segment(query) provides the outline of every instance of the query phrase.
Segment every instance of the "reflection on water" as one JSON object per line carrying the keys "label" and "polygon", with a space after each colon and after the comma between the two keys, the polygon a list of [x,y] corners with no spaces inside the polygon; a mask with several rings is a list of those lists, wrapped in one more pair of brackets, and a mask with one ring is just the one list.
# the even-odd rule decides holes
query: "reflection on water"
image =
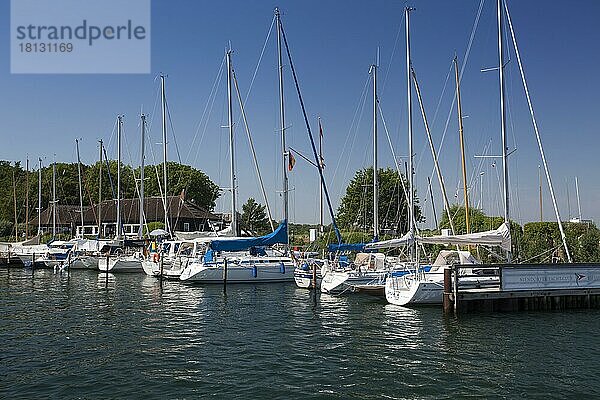
{"label": "reflection on water", "polygon": [[193,397],[288,398],[310,397],[353,398],[378,398],[531,397],[600,396],[597,386],[600,343],[597,333],[598,312],[484,314],[447,318],[436,308],[411,309],[385,304],[385,300],[368,296],[333,297],[297,288],[290,284],[229,285],[225,293],[221,285],[203,286],[160,280],[140,274],[102,274],[81,270],[56,275],[50,270],[0,269],[0,304],[3,317],[0,321],[0,397],[4,397],[119,398],[127,397],[182,398]]}

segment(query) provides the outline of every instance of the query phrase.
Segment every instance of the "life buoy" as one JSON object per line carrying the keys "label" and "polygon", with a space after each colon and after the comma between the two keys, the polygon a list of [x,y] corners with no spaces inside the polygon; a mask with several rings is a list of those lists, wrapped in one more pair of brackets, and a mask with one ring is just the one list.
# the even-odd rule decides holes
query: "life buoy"
{"label": "life buoy", "polygon": [[153,253],[153,262],[159,262],[160,258],[160,254],[158,253]]}

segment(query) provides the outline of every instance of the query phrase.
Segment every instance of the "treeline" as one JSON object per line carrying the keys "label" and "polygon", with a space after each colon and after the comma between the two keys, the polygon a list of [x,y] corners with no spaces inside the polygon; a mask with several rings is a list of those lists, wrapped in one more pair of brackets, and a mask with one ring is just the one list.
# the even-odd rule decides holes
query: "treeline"
{"label": "treeline", "polygon": [[[37,215],[38,197],[38,170],[27,172],[19,162],[0,161],[0,237],[7,236],[14,230],[15,212],[15,194],[17,218],[20,224],[25,222],[27,209],[29,213],[30,220]],[[186,199],[208,210],[213,210],[220,193],[219,187],[211,181],[205,173],[190,166],[169,161],[167,165],[168,195],[180,195],[184,193]],[[97,204],[101,185],[101,200],[113,199],[116,195],[117,173],[117,161],[110,161],[108,169],[106,163],[102,163],[102,182],[100,182],[100,162],[90,165],[82,164],[83,198],[84,206]],[[79,205],[78,163],[56,163],[56,196],[60,205]],[[121,198],[138,198],[135,178],[139,184],[140,169],[121,164]],[[144,168],[145,196],[160,196],[159,178],[162,187],[162,166],[149,165]],[[47,208],[52,200],[52,164],[41,168],[41,187],[42,209]],[[29,207],[27,208],[27,192],[29,196]]]}
{"label": "treeline", "polygon": [[[564,262],[568,261],[562,242],[557,222],[530,222],[521,226],[511,220],[511,233],[513,262],[520,263],[541,263]],[[600,262],[600,230],[592,223],[581,223],[563,222],[568,247],[573,261],[578,263],[593,262]],[[290,240],[293,245],[319,251],[325,248],[327,244],[336,242],[331,225],[325,227],[325,234],[314,243],[310,243],[308,232],[310,228],[317,228],[315,224],[290,226],[291,235]],[[479,232],[496,229],[504,222],[503,217],[486,215],[481,210],[472,208],[469,212],[469,220],[470,232]],[[341,234],[345,243],[364,243],[372,241],[372,231],[342,228]],[[504,253],[498,248],[491,252],[485,249],[472,247],[471,252],[484,263],[492,263],[503,262]],[[456,205],[449,208],[456,234],[466,234],[465,212],[463,207]],[[440,250],[447,248],[456,248],[437,245],[424,245],[422,249],[433,260]],[[430,235],[439,234],[442,229],[450,229],[446,212],[441,218],[439,229],[431,231],[421,231],[422,235]],[[389,239],[396,236],[386,235],[381,235],[380,240]],[[389,250],[390,254],[397,254],[398,250]]]}

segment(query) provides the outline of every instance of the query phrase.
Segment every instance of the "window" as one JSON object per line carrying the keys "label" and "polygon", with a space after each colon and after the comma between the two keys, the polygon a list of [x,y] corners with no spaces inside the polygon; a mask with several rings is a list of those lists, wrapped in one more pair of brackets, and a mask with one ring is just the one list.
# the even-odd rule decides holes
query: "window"
{"label": "window", "polygon": [[187,223],[182,224],[184,225],[184,230],[185,232],[189,232],[190,230],[190,224],[186,222]]}

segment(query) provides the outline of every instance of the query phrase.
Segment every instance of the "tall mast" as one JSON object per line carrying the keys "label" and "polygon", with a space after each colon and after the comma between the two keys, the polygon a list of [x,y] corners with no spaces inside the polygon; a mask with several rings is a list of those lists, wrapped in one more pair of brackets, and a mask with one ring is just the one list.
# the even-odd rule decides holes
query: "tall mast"
{"label": "tall mast", "polygon": [[37,234],[40,235],[42,234],[41,223],[42,200],[41,192],[42,190],[42,159],[38,158],[39,165],[38,174],[38,229]]}
{"label": "tall mast", "polygon": [[378,104],[377,91],[377,64],[372,64],[369,72],[372,74],[373,84],[373,236],[374,240],[377,240],[379,236],[379,206],[378,208],[379,194],[378,169],[378,161],[377,156],[378,152],[377,129],[377,108]]}
{"label": "tall mast", "polygon": [[123,116],[119,115],[117,125],[117,197],[116,214],[117,212],[116,221],[116,226],[117,232],[116,236],[117,240],[121,239],[121,232],[122,234],[121,225],[121,215],[120,204],[121,196],[120,192],[121,180],[121,146],[122,124],[122,117]]}
{"label": "tall mast", "polygon": [[[324,207],[323,200],[323,186],[319,179],[319,233],[322,234],[324,233],[324,214],[323,205]],[[322,118],[318,117],[319,133],[319,162],[321,169],[324,168],[323,149],[323,137],[321,119]]]}
{"label": "tall mast", "polygon": [[143,232],[145,213],[144,205],[145,197],[144,190],[145,178],[144,174],[145,162],[145,132],[146,116],[143,114],[141,114],[141,136],[140,159],[140,193],[139,216],[139,223],[138,238],[141,239],[143,238]]}
{"label": "tall mast", "polygon": [[227,87],[228,109],[228,127],[229,133],[230,155],[230,173],[231,195],[231,210],[232,214],[231,219],[231,229],[234,236],[237,236],[238,228],[237,218],[236,199],[237,195],[236,182],[234,148],[234,134],[232,108],[232,70],[231,55],[232,51],[230,48],[226,51],[227,71]]}
{"label": "tall mast", "polygon": [[457,110],[459,129],[459,136],[461,152],[462,175],[465,210],[465,214],[466,234],[470,233],[469,212],[469,200],[467,184],[467,178],[466,165],[465,152],[463,128],[463,123],[461,102],[459,77],[457,57],[454,58],[454,63],[456,86]]}
{"label": "tall mast", "polygon": [[[509,181],[508,168],[507,149],[506,126],[505,94],[504,71],[503,31],[502,6],[502,0],[497,0],[498,39],[499,63],[500,98],[501,120],[502,148],[503,172],[503,187],[505,200],[504,209],[504,217],[505,223],[509,224],[509,220],[510,216],[509,211]],[[510,250],[506,252],[507,261],[512,262],[512,254]]]}
{"label": "tall mast", "polygon": [[581,223],[582,216],[581,209],[579,192],[578,179],[579,178],[575,177],[575,182],[577,199],[578,211],[578,218]]}
{"label": "tall mast", "polygon": [[25,238],[28,239],[29,235],[29,160],[27,156],[26,161],[26,197],[25,218]]}
{"label": "tall mast", "polygon": [[540,222],[543,222],[543,204],[542,199],[543,201],[542,192],[542,182],[541,167],[542,166],[538,165],[538,169],[539,187],[539,204],[540,218]]}
{"label": "tall mast", "polygon": [[76,141],[77,160],[78,164],[78,179],[79,189],[80,211],[81,233],[82,238],[84,234],[84,225],[83,202],[82,178],[81,164],[79,149],[79,142],[77,138]]}
{"label": "tall mast", "polygon": [[98,178],[99,182],[98,203],[98,238],[102,238],[102,217],[101,213],[102,209],[101,202],[102,204],[102,174],[103,152],[103,142],[101,138],[99,141],[99,169]]}
{"label": "tall mast", "polygon": [[16,162],[12,172],[13,184],[13,194],[14,208],[15,236],[15,242],[18,241],[18,220],[17,207],[16,186],[16,179],[15,172],[17,168],[17,164]]}
{"label": "tall mast", "polygon": [[283,204],[283,219],[287,221],[289,213],[288,200],[288,188],[287,157],[289,157],[286,146],[285,123],[284,96],[283,68],[282,59],[281,27],[280,12],[279,8],[275,8],[275,13],[277,24],[277,38],[278,60],[279,91],[280,101],[280,120],[281,140],[282,162],[282,176],[283,180],[282,184]]}
{"label": "tall mast", "polygon": [[56,236],[56,162],[55,159],[53,163],[52,188],[52,213],[53,223],[52,230],[53,240]]}
{"label": "tall mast", "polygon": [[164,220],[165,230],[170,232],[168,211],[167,196],[167,116],[165,82],[165,74],[160,75],[161,82],[162,116],[162,125],[163,147],[163,191]]}
{"label": "tall mast", "polygon": [[[408,150],[409,154],[408,161],[409,200],[408,214],[409,224],[409,233],[414,237],[415,230],[414,221],[414,198],[413,165],[413,143],[412,120],[412,108],[411,75],[410,33],[410,12],[415,9],[407,6],[405,9],[406,31],[406,62],[407,82],[408,132]],[[415,261],[416,251],[416,247],[414,241],[410,245],[410,259]]]}

